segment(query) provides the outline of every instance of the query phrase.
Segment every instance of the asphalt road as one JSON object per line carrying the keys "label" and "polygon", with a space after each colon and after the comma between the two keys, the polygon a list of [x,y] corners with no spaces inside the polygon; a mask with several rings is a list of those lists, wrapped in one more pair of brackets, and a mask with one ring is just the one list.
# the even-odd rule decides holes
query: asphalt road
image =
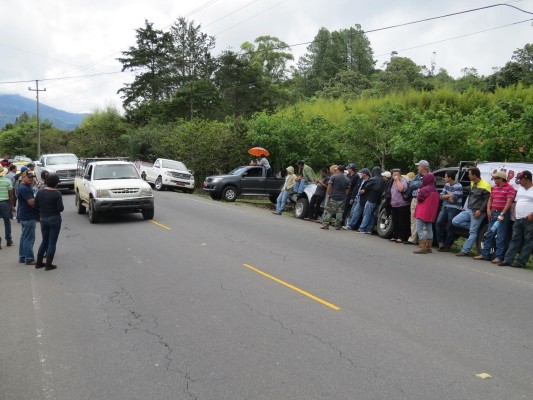
{"label": "asphalt road", "polygon": [[[171,192],[157,192],[155,221],[143,221],[140,214],[117,216],[91,226],[86,215],[75,214],[73,194],[64,194],[66,209],[56,259],[58,270],[46,272],[17,263],[17,247],[3,248],[0,253],[0,400],[149,399],[336,399],[504,400],[533,399],[533,272],[499,267],[489,263],[455,258],[452,254],[412,255],[413,246],[398,245],[372,236],[343,231],[321,231],[317,225],[246,205],[218,202],[198,196]],[[21,229],[15,222],[15,241],[17,245]],[[492,376],[486,380],[475,375],[484,373]]]}

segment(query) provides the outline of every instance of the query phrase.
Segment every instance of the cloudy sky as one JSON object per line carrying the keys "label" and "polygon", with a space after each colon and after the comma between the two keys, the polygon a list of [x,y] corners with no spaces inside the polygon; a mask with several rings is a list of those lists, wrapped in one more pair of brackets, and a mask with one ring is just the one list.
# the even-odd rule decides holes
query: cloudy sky
{"label": "cloudy sky", "polygon": [[[202,31],[216,38],[215,56],[227,48],[238,50],[241,44],[262,35],[275,36],[289,44],[296,59],[305,53],[307,45],[297,45],[313,40],[321,26],[333,31],[359,24],[366,31],[498,4],[487,0],[446,1],[406,0],[200,0],[193,1],[174,0],[2,0],[0,19],[0,94],[16,94],[35,99],[35,92],[29,92],[28,87],[35,88],[35,80],[40,79],[40,102],[70,112],[88,112],[109,106],[121,109],[121,101],[117,91],[133,78],[127,73],[121,73],[121,64],[115,59],[136,42],[135,30],[144,26],[145,19],[153,23],[156,29],[167,29],[178,17],[183,16],[202,26]],[[376,67],[380,68],[393,51],[422,65],[430,66],[433,59],[437,68],[445,68],[453,77],[460,77],[462,68],[473,67],[482,75],[488,75],[511,59],[513,51],[533,41],[533,16],[505,5],[367,34],[374,52]],[[505,3],[533,13],[533,0],[516,0]]]}

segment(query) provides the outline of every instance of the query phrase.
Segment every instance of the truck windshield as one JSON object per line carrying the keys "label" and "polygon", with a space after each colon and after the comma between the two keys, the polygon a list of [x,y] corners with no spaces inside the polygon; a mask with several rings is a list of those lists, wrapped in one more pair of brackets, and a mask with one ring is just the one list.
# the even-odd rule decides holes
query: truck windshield
{"label": "truck windshield", "polygon": [[122,179],[140,179],[137,171],[133,165],[123,164],[112,164],[108,165],[96,165],[94,172],[94,179],[97,180]]}
{"label": "truck windshield", "polygon": [[245,166],[241,166],[243,167],[239,167],[233,170],[228,173],[230,175],[240,175],[249,167]]}
{"label": "truck windshield", "polygon": [[77,157],[73,155],[60,155],[56,156],[51,156],[47,158],[47,165],[71,164],[77,165]]}
{"label": "truck windshield", "polygon": [[185,165],[181,162],[180,161],[168,160],[163,160],[162,162],[162,166],[163,168],[174,169],[183,171],[187,171],[187,169]]}

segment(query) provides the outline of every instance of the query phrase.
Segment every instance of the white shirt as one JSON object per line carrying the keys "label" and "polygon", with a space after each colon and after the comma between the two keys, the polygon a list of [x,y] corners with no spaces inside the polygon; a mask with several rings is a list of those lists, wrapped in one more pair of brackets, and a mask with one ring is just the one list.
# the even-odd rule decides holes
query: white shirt
{"label": "white shirt", "polygon": [[527,190],[522,186],[520,186],[517,192],[516,197],[516,206],[515,210],[516,214],[516,219],[521,219],[526,218],[528,214],[533,213],[533,186]]}

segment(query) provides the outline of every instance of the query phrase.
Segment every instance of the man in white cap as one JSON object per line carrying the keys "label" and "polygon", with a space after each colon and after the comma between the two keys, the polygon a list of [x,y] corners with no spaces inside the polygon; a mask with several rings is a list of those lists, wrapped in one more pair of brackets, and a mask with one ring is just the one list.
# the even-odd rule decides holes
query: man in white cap
{"label": "man in white cap", "polygon": [[[14,204],[13,186],[11,180],[5,177],[8,171],[7,167],[1,166],[0,164],[0,215],[4,222],[5,234],[6,245],[10,247],[13,243],[11,233],[11,214],[15,211]],[[0,240],[0,250],[1,248],[1,238]]]}
{"label": "man in white cap", "polygon": [[409,184],[410,187],[415,188],[412,192],[412,197],[410,210],[411,214],[411,235],[408,240],[405,244],[418,244],[418,237],[416,227],[416,220],[414,217],[414,213],[416,208],[417,202],[418,189],[422,186],[422,179],[424,175],[430,172],[430,163],[426,160],[420,160],[419,162],[414,164],[417,166],[418,172],[414,178]]}

